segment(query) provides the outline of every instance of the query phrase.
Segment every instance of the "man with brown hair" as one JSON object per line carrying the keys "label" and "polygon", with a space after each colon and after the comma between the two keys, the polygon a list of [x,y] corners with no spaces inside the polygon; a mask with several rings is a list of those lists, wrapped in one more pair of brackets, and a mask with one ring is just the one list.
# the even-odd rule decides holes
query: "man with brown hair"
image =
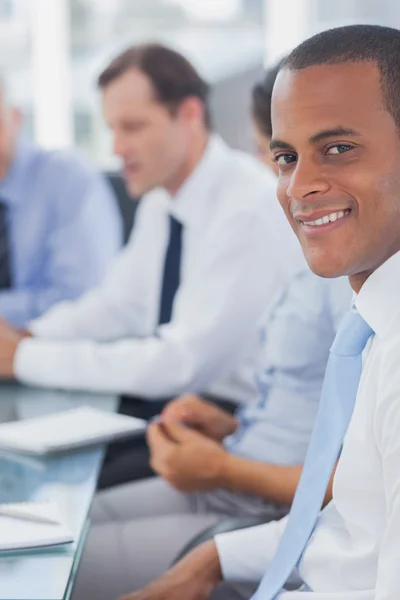
{"label": "man with brown hair", "polygon": [[[247,402],[255,396],[253,377],[257,343],[257,328],[263,311],[270,308],[276,296],[302,262],[298,245],[275,200],[274,178],[254,158],[229,148],[210,128],[207,85],[189,62],[177,52],[156,44],[150,44],[129,49],[112,61],[99,78],[105,117],[113,133],[115,153],[122,158],[124,176],[132,196],[142,196],[133,234],[128,245],[101,286],[77,302],[61,304],[28,326],[33,337],[23,339],[4,325],[0,341],[0,376],[13,375],[25,383],[59,388],[120,393],[151,400],[173,397],[184,392],[210,392],[237,402]],[[122,409],[128,413],[133,401],[128,399]]]}

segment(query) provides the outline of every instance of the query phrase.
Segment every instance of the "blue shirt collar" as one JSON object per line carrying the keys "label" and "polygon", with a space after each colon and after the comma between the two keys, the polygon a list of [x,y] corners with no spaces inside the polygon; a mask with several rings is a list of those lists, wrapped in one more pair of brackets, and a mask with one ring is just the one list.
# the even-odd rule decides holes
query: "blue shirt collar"
{"label": "blue shirt collar", "polygon": [[17,204],[23,197],[26,190],[24,186],[26,167],[31,160],[35,153],[35,147],[25,139],[19,137],[16,143],[15,151],[12,163],[10,168],[4,179],[0,181],[0,200],[9,205]]}

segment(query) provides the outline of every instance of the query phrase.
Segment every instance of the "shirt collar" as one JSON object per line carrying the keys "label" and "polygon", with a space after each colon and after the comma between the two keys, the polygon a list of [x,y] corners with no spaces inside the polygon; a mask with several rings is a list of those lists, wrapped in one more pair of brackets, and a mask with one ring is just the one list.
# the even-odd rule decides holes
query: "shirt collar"
{"label": "shirt collar", "polygon": [[185,226],[191,221],[196,220],[196,214],[197,210],[203,210],[203,204],[202,199],[206,201],[212,201],[213,197],[210,191],[215,181],[214,175],[220,172],[221,163],[226,160],[228,148],[224,141],[218,135],[212,134],[210,137],[204,152],[199,162],[195,168],[174,197],[170,197],[168,202],[170,213]]}
{"label": "shirt collar", "polygon": [[0,200],[9,205],[15,204],[21,200],[26,192],[25,185],[25,170],[27,165],[30,161],[35,152],[34,146],[27,141],[21,138],[20,137],[17,141],[13,160],[10,168],[4,179],[0,181]]}
{"label": "shirt collar", "polygon": [[371,274],[362,287],[355,299],[355,305],[359,313],[374,331],[378,335],[384,335],[389,332],[395,319],[399,317],[400,309],[399,299],[400,283],[400,251],[391,257],[375,271]]}

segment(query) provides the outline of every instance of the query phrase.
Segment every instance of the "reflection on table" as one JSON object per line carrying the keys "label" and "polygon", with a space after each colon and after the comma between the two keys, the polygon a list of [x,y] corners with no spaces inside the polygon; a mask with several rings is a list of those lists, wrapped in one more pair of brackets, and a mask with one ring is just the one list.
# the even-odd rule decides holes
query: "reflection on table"
{"label": "reflection on table", "polygon": [[[88,524],[87,517],[101,465],[104,449],[96,448],[48,458],[40,458],[0,451],[0,502],[51,499],[59,504],[62,515],[75,537],[76,543],[58,549],[4,554],[0,554],[0,600],[64,600],[69,596]],[[27,388],[16,384],[0,385],[0,422],[27,418],[70,408],[84,404],[89,404],[111,411],[116,409],[117,398],[113,396],[93,395]]]}

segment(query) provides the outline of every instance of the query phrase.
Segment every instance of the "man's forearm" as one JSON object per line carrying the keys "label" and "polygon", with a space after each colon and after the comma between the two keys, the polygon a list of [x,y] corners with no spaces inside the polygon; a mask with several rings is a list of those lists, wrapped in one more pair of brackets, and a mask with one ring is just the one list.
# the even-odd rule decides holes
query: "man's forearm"
{"label": "man's forearm", "polygon": [[[302,465],[296,465],[290,466],[269,464],[242,458],[231,454],[227,454],[223,469],[221,472],[221,480],[219,486],[231,489],[236,492],[249,494],[261,497],[269,501],[284,505],[291,505],[302,471]],[[329,501],[332,495],[331,482],[330,482],[325,500],[325,502]]]}
{"label": "man's forearm", "polygon": [[148,585],[144,589],[119,599],[121,600],[207,600],[222,578],[221,568],[217,549],[214,541],[208,541],[193,550],[174,566]]}

